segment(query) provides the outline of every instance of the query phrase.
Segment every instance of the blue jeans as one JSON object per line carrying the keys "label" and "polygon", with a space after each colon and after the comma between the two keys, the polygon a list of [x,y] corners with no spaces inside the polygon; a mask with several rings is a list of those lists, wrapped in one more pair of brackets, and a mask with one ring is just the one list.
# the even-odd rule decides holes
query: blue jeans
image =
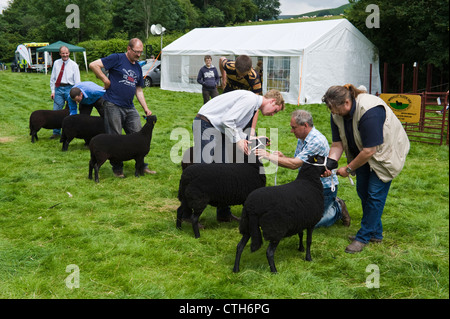
{"label": "blue jeans", "polygon": [[[68,96],[69,96],[70,90],[73,86],[61,86],[57,88],[55,88],[54,102],[53,106],[53,110],[59,110],[63,109]],[[54,129],[52,134],[58,135],[62,134],[61,133],[61,129]]]}
{"label": "blue jeans", "polygon": [[392,181],[385,183],[379,179],[375,172],[370,170],[369,164],[366,164],[356,170],[357,192],[361,200],[363,214],[361,222],[361,227],[356,236],[356,240],[357,240],[363,243],[368,243],[371,238],[380,239],[380,241],[383,237],[382,233],[383,231],[381,218],[391,183]]}
{"label": "blue jeans", "polygon": [[324,198],[324,210],[322,219],[316,224],[315,228],[322,227],[328,227],[334,224],[337,220],[341,219],[342,215],[342,210],[340,204],[336,201],[336,197],[338,188],[336,185],[334,193],[330,188],[323,188]]}

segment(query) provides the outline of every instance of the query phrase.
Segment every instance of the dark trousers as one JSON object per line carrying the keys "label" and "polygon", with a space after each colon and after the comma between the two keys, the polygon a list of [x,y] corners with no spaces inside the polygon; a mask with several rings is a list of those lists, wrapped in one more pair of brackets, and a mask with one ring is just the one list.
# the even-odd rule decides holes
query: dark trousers
{"label": "dark trousers", "polygon": [[219,95],[217,88],[211,89],[206,89],[203,87],[202,89],[203,101],[205,105],[209,100],[214,98],[215,97]]}
{"label": "dark trousers", "polygon": [[103,119],[104,115],[104,108],[103,106],[104,100],[103,98],[99,98],[95,103],[89,105],[83,104],[80,103],[79,109],[79,113],[82,114],[90,115],[94,107],[96,108],[99,114]]}

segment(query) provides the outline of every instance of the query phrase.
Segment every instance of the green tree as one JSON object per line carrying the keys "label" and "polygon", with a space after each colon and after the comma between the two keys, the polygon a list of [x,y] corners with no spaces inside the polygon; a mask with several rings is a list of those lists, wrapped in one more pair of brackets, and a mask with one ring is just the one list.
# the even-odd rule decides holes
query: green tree
{"label": "green tree", "polygon": [[[374,2],[370,0],[349,0],[353,5],[347,11],[347,18],[353,24],[378,48],[381,62],[388,62],[391,70],[397,68],[403,64],[412,66],[414,62],[419,62],[419,65],[424,66],[429,63],[440,69],[442,76],[448,80],[449,54],[449,0],[405,1],[380,0],[376,2],[379,9],[379,28],[370,28],[371,14],[376,13],[366,8]],[[398,82],[398,79],[390,79],[391,82]],[[369,18],[369,25],[365,23]]]}
{"label": "green tree", "polygon": [[279,0],[253,0],[258,9],[257,14],[257,19],[270,20],[276,19],[280,14],[281,12],[279,8],[280,8],[280,4]]}

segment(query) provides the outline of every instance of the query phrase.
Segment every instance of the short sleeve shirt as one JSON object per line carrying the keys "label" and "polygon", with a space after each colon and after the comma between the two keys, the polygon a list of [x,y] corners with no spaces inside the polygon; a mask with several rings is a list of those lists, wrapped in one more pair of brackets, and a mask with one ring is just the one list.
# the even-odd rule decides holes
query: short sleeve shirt
{"label": "short sleeve shirt", "polygon": [[[370,109],[364,113],[359,122],[358,127],[363,147],[369,148],[382,144],[384,140],[383,137],[383,127],[386,117],[384,106],[380,105]],[[352,108],[348,116],[344,116],[344,121],[345,135],[347,139],[349,151],[353,157],[356,157],[360,151],[355,142],[353,134],[353,116],[356,107],[356,103],[354,99]],[[338,128],[331,116],[332,142],[337,142],[341,141]]]}
{"label": "short sleeve shirt", "polygon": [[131,63],[127,58],[125,53],[115,53],[101,59],[104,66],[109,72],[109,78],[111,85],[106,91],[103,97],[106,100],[118,106],[126,108],[134,108],[133,100],[136,92],[136,86],[144,87],[144,80],[142,74],[142,67],[137,63]]}
{"label": "short sleeve shirt", "polygon": [[[319,155],[323,156],[328,157],[330,148],[327,140],[325,136],[319,131],[314,127],[312,129],[304,140],[298,139],[297,147],[294,156],[296,158],[298,158],[306,162],[309,156]],[[336,174],[332,173],[331,177],[321,177],[321,181],[324,188],[331,188],[332,184],[337,185],[339,184]],[[302,168],[300,166],[299,170]]]}

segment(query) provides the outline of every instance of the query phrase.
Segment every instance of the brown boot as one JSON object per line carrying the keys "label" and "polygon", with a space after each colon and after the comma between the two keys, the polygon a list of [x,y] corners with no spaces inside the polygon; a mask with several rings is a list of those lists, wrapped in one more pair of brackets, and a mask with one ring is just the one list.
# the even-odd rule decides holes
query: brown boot
{"label": "brown boot", "polygon": [[[381,243],[382,241],[382,239],[372,238],[368,241],[371,243]],[[348,237],[350,241],[354,241],[356,237],[357,236],[350,236]]]}
{"label": "brown boot", "polygon": [[362,251],[366,244],[363,243],[356,240],[354,240],[351,244],[346,247],[345,252],[350,253],[358,253]]}
{"label": "brown boot", "polygon": [[341,207],[342,216],[341,218],[344,226],[349,227],[351,222],[351,218],[350,216],[344,200],[341,199],[337,197],[336,198]]}

